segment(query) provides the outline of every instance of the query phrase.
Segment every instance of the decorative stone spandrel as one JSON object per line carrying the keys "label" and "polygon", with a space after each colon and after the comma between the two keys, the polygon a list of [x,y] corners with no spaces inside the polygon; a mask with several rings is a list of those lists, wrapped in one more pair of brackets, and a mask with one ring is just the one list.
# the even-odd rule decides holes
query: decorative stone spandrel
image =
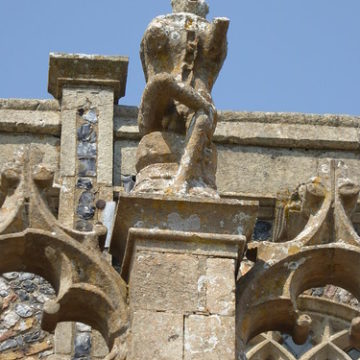
{"label": "decorative stone spandrel", "polygon": [[135,311],[133,315],[132,337],[129,360],[155,360],[153,359],[162,360],[183,360],[183,316],[178,314],[171,314],[160,312]]}
{"label": "decorative stone spandrel", "polygon": [[[19,269],[45,276],[51,280],[56,292],[50,290],[44,281],[33,285],[30,279],[32,275],[26,274],[21,276],[13,274],[10,285],[20,298],[25,290],[31,294],[38,294],[36,299],[42,297],[38,304],[31,306],[24,304],[15,304],[14,311],[21,318],[13,329],[23,331],[27,328],[28,320],[38,316],[38,310],[43,309],[41,325],[44,330],[51,332],[55,330],[57,323],[72,320],[85,322],[100,331],[112,352],[111,358],[124,359],[126,350],[124,344],[129,321],[126,285],[109,263],[102,257],[100,249],[106,235],[106,228],[97,223],[93,231],[85,233],[66,228],[51,212],[42,194],[52,185],[53,172],[42,163],[42,153],[36,148],[30,146],[12,164],[4,170],[7,177],[11,175],[12,187],[5,187],[5,200],[3,204],[16,203],[12,212],[8,212],[1,218],[2,222],[0,229],[0,273],[6,273],[14,269]],[[48,351],[53,345],[44,342],[30,345],[26,355],[33,355]],[[7,233],[15,219],[21,220],[20,232]],[[11,293],[6,299],[6,307],[18,297]],[[31,341],[38,335],[34,333],[27,341]],[[71,331],[66,331],[66,337],[71,336]],[[56,295],[51,298],[44,296],[48,294]]]}

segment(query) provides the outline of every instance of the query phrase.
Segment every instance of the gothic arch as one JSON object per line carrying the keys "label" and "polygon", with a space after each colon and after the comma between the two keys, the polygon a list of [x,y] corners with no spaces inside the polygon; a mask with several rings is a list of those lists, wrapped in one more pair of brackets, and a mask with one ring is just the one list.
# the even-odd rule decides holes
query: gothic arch
{"label": "gothic arch", "polygon": [[8,194],[1,208],[0,233],[0,273],[12,271],[24,271],[37,274],[49,281],[56,291],[56,298],[45,303],[42,321],[43,330],[53,331],[57,323],[65,321],[76,321],[86,323],[101,333],[111,351],[107,359],[124,359],[124,345],[128,324],[127,288],[125,283],[109,263],[101,257],[101,246],[107,230],[99,223],[92,232],[84,233],[65,228],[51,213],[43,197],[43,187],[52,181],[52,173],[36,161],[39,157],[35,151],[22,154],[22,162],[12,162],[2,175],[2,186]]}

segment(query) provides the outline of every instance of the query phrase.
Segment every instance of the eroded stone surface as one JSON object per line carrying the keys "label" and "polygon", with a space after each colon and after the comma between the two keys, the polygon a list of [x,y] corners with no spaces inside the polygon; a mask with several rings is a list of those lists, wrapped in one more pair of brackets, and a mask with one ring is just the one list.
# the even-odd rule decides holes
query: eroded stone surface
{"label": "eroded stone surface", "polygon": [[216,314],[230,316],[234,316],[235,312],[235,261],[231,259],[208,258],[206,262],[206,309],[212,314]]}
{"label": "eroded stone surface", "polygon": [[175,360],[179,360],[183,359],[183,315],[171,314],[159,312],[135,311],[133,315],[132,326],[132,333],[131,348],[129,360],[136,360],[140,359],[145,360],[151,360],[155,359],[162,360],[166,360],[170,359]]}
{"label": "eroded stone surface", "polygon": [[235,319],[231,317],[213,316],[191,315],[185,319],[184,358],[186,360],[215,360],[220,359],[233,360],[234,358],[235,340]]}
{"label": "eroded stone surface", "polygon": [[199,279],[205,275],[205,259],[200,257],[181,254],[166,254],[146,252],[137,252],[134,267],[131,273],[130,284],[130,303],[134,310],[140,309],[164,311],[189,312],[197,311],[203,309],[205,304],[205,294],[199,285]]}
{"label": "eroded stone surface", "polygon": [[[135,186],[134,192],[171,192],[175,195],[188,194],[202,196],[216,196],[215,172],[216,168],[216,156],[212,147],[212,138],[217,122],[217,113],[211,97],[211,91],[226,56],[227,48],[226,36],[229,20],[225,18],[217,18],[211,23],[205,19],[208,9],[207,4],[203,1],[172,1],[174,14],[158,17],[151,22],[144,35],[141,46],[141,57],[147,83],[139,109],[138,122],[141,135],[146,136],[155,131],[187,135],[178,139],[170,146],[170,151],[164,151],[167,145],[152,141],[152,148],[146,141],[139,146],[137,167],[139,171],[148,163],[147,176],[151,180],[145,185]],[[166,164],[175,162],[176,166],[173,171],[167,170],[170,182],[165,179],[161,185],[152,186],[151,179],[158,179],[158,168],[151,170],[151,166],[160,162]]]}

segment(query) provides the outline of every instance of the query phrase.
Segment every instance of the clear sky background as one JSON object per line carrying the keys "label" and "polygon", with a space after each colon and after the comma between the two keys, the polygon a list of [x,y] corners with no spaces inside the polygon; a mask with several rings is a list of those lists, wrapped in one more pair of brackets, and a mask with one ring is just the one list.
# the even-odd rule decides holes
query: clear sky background
{"label": "clear sky background", "polygon": [[[218,109],[258,111],[286,111],[316,113],[344,113],[360,115],[360,0],[209,0],[211,11],[208,17],[225,16],[231,19],[228,38],[229,44],[228,56],[213,92],[214,99]],[[138,105],[145,84],[139,56],[139,45],[144,31],[148,24],[155,16],[171,12],[170,0],[0,0],[0,98],[52,98],[47,92],[47,77],[49,52],[63,52],[130,56],[126,98],[120,99],[121,104]]]}

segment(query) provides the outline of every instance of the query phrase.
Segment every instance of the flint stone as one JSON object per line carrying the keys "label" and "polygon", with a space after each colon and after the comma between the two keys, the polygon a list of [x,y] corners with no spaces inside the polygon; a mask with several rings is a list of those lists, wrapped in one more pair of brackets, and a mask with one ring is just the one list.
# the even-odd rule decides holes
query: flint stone
{"label": "flint stone", "polygon": [[78,146],[77,147],[77,156],[82,159],[92,158],[96,158],[97,152],[97,148],[96,144],[91,143],[87,142],[79,142]]}
{"label": "flint stone", "polygon": [[19,279],[20,281],[29,280],[33,280],[35,277],[36,276],[32,273],[23,272],[25,273],[20,273],[19,275]]}
{"label": "flint stone", "polygon": [[16,325],[16,324],[20,318],[15,312],[11,311],[4,316],[3,321],[3,326],[8,329],[9,329]]}
{"label": "flint stone", "polygon": [[85,324],[81,323],[76,323],[76,330],[80,332],[89,332],[91,331],[91,327]]}
{"label": "flint stone", "polygon": [[34,292],[37,288],[37,285],[33,282],[30,280],[26,280],[24,281],[23,281],[21,286],[22,286],[23,289],[30,293]]}
{"label": "flint stone", "polygon": [[46,295],[55,295],[55,290],[49,285],[42,285],[39,289],[40,292]]}
{"label": "flint stone", "polygon": [[271,236],[272,225],[270,222],[258,220],[255,225],[253,236],[253,240],[263,241],[268,240],[272,237]]}
{"label": "flint stone", "polygon": [[89,333],[80,333],[76,335],[75,340],[75,358],[81,358],[85,356],[89,356],[90,355],[91,347],[91,337]]}
{"label": "flint stone", "polygon": [[95,124],[97,123],[97,119],[96,110],[94,109],[90,109],[82,116],[84,120],[85,120],[93,124]]}
{"label": "flint stone", "polygon": [[78,162],[78,173],[80,177],[95,177],[96,175],[96,159],[79,159]]}
{"label": "flint stone", "polygon": [[27,318],[31,317],[33,315],[33,311],[30,306],[29,306],[25,304],[17,304],[15,308],[15,311],[20,317]]}
{"label": "flint stone", "polygon": [[12,339],[5,341],[1,343],[0,344],[0,352],[6,351],[7,350],[16,348],[18,345],[17,341],[13,339]]}
{"label": "flint stone", "polygon": [[135,184],[136,180],[136,176],[132,175],[121,175],[121,181],[124,188],[126,192],[130,192],[133,188]]}
{"label": "flint stone", "polygon": [[0,296],[4,297],[8,295],[2,296],[4,295],[1,295],[2,292],[8,292],[9,288],[10,288],[8,284],[1,278],[0,277]]}
{"label": "flint stone", "polygon": [[28,301],[30,298],[29,294],[24,290],[20,289],[19,290],[15,290],[15,292],[18,296],[20,300],[20,301],[25,302],[23,301]]}
{"label": "flint stone", "polygon": [[27,343],[33,343],[41,340],[45,338],[45,333],[40,330],[39,330],[32,332],[25,335],[24,334],[23,340]]}
{"label": "flint stone", "polygon": [[7,272],[9,273],[5,273],[1,275],[7,280],[10,281],[15,279],[18,278],[19,274],[20,273],[14,272]]}
{"label": "flint stone", "polygon": [[95,213],[95,207],[93,203],[95,198],[94,194],[88,191],[82,193],[79,200],[79,204],[77,208],[77,215],[81,218],[85,220],[90,220],[88,219],[94,218],[93,217]]}
{"label": "flint stone", "polygon": [[93,186],[91,179],[81,178],[80,177],[77,181],[76,187],[80,189],[83,189],[90,190]]}
{"label": "flint stone", "polygon": [[77,137],[79,141],[87,141],[92,143],[96,142],[96,133],[94,132],[92,127],[91,124],[82,124],[77,131]]}
{"label": "flint stone", "polygon": [[49,297],[43,294],[40,294],[35,297],[36,301],[40,303],[41,304],[43,304],[50,299]]}
{"label": "flint stone", "polygon": [[9,291],[5,290],[0,290],[0,297],[4,297],[3,298],[8,296],[9,295]]}
{"label": "flint stone", "polygon": [[21,281],[17,280],[14,280],[10,282],[10,285],[12,289],[21,289]]}
{"label": "flint stone", "polygon": [[25,345],[23,339],[21,335],[20,335],[15,338],[17,342],[19,347],[23,347]]}

